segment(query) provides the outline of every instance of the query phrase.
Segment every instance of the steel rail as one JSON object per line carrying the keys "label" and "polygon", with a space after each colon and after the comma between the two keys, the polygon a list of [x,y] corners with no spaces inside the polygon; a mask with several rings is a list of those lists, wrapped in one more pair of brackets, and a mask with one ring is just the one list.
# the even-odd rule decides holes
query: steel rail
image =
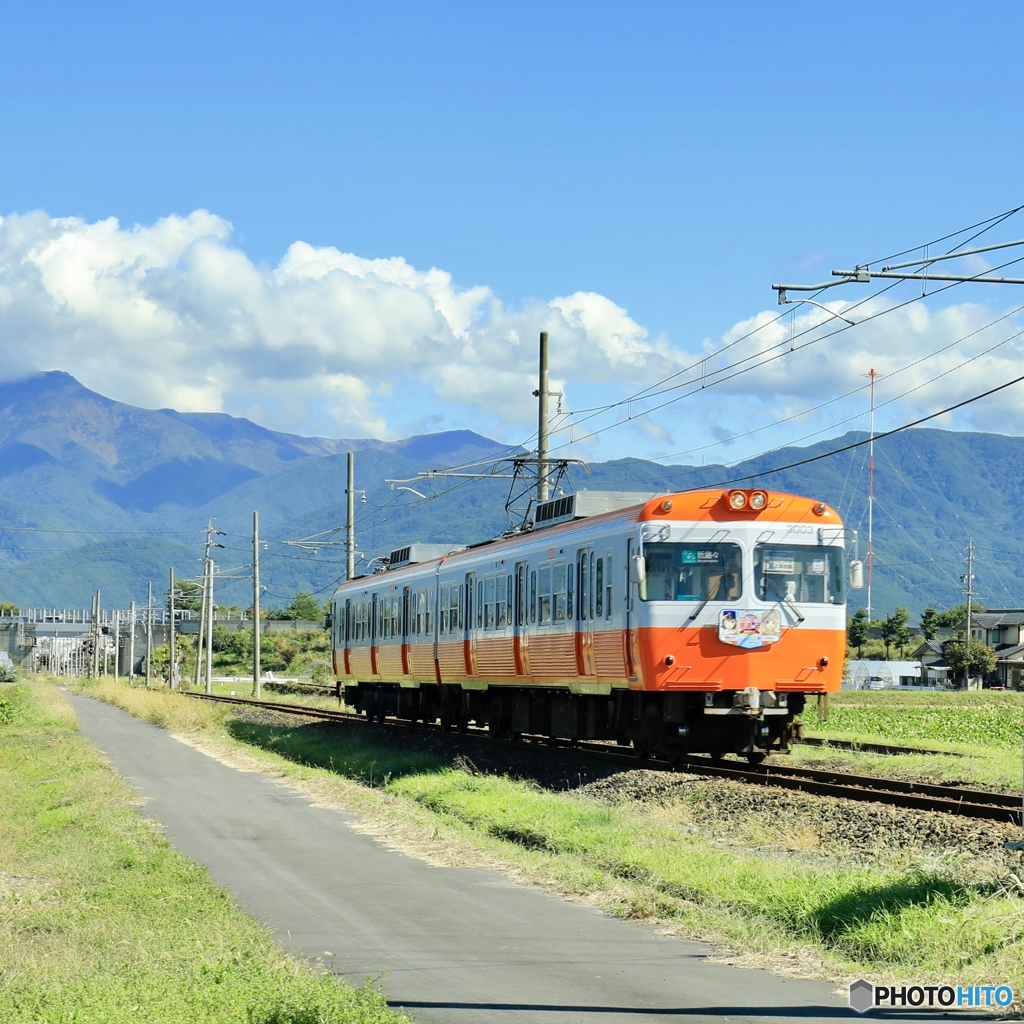
{"label": "steel rail", "polygon": [[[635,752],[626,752],[611,745],[589,742],[550,741],[544,737],[523,737],[531,747],[554,745],[631,769],[646,768],[699,775],[826,796],[881,803],[886,805],[931,812],[950,813],[976,819],[987,819],[1022,825],[1021,798],[1012,795],[824,770],[772,765],[762,765],[751,768],[723,764],[720,759],[693,755],[681,760],[640,759]],[[182,695],[227,704],[255,707],[298,716],[342,723],[367,722],[366,716],[349,712],[246,698],[211,695],[193,691],[180,691]],[[381,724],[399,728],[423,728],[425,724],[393,719]],[[476,740],[491,737],[487,729],[475,729],[460,735]],[[426,726],[440,732],[440,726]]]}
{"label": "steel rail", "polygon": [[871,753],[894,754],[919,754],[964,757],[964,753],[953,751],[946,751],[929,748],[920,748],[872,742],[864,742],[824,737],[805,737],[797,741],[797,745],[821,746],[827,746],[839,749]]}

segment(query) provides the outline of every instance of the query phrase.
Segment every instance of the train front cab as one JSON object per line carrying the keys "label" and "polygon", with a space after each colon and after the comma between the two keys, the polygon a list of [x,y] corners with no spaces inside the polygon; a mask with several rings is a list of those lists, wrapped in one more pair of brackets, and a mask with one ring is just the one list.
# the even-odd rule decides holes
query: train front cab
{"label": "train front cab", "polygon": [[634,744],[681,755],[686,752],[737,753],[757,761],[770,752],[785,750],[795,735],[794,718],[803,709],[807,695],[839,690],[845,650],[846,617],[843,530],[834,512],[818,502],[755,491],[765,496],[758,509],[729,509],[730,494],[722,495],[721,502],[674,519],[671,499],[648,508],[648,521],[639,525],[636,554],[630,564],[631,641],[638,673],[634,685],[646,695],[641,718],[627,727]]}

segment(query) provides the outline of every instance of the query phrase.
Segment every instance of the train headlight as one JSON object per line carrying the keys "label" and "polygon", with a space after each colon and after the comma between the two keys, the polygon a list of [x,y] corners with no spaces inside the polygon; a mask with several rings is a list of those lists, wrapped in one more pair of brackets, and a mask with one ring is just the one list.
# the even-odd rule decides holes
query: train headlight
{"label": "train headlight", "polygon": [[740,490],[734,490],[728,494],[728,504],[732,510],[741,510],[746,507],[748,500],[747,492]]}
{"label": "train headlight", "polygon": [[768,499],[767,492],[756,490],[750,494],[750,507],[756,511],[760,511],[766,507]]}

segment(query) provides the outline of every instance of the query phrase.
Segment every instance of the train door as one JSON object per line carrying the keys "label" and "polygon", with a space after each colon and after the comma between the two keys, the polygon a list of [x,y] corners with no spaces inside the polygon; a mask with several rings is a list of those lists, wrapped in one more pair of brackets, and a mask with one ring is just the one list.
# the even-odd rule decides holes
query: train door
{"label": "train door", "polygon": [[626,592],[625,601],[625,618],[624,639],[626,674],[629,681],[635,681],[637,677],[637,669],[635,625],[636,612],[635,603],[637,595],[637,585],[633,581],[633,573],[632,569],[635,550],[635,542],[630,537],[627,541],[626,563],[624,576]]}
{"label": "train door", "polygon": [[467,676],[472,677],[476,675],[476,661],[473,634],[473,625],[477,614],[476,572],[467,572],[465,578],[465,609],[463,642],[465,663],[465,672]]}
{"label": "train door", "polygon": [[374,593],[371,599],[371,610],[369,627],[370,639],[371,671],[375,676],[379,673],[378,662],[378,651],[377,647],[378,639],[378,614],[379,610],[378,599],[378,595]]}
{"label": "train door", "polygon": [[515,671],[518,676],[530,675],[529,660],[528,612],[529,608],[529,567],[526,561],[516,562],[514,578],[513,611],[513,642]]}
{"label": "train door", "polygon": [[592,548],[582,548],[577,553],[577,568],[576,572],[577,588],[576,602],[575,645],[577,674],[581,676],[594,676],[593,627],[593,581],[595,556]]}
{"label": "train door", "polygon": [[401,609],[401,651],[402,671],[405,676],[411,674],[409,658],[409,626],[411,615],[412,588],[406,585],[403,591]]}
{"label": "train door", "polygon": [[346,599],[344,613],[344,623],[342,627],[343,633],[343,670],[345,676],[352,676],[351,661],[352,614],[352,603],[351,599]]}

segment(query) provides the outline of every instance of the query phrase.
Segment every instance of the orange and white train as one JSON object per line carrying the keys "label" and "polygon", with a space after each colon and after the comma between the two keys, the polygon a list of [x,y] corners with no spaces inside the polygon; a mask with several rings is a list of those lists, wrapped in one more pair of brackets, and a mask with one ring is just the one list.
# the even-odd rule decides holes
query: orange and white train
{"label": "orange and white train", "polygon": [[[584,490],[539,505],[531,530],[462,549],[414,544],[393,552],[385,570],[349,581],[337,588],[332,601],[332,648],[339,695],[367,717],[438,721],[451,729],[483,724],[499,735],[533,734],[570,740],[607,739],[663,756],[737,753],[754,761],[787,748],[807,695],[839,690],[846,645],[845,530],[835,510],[814,499],[757,489],[716,489],[650,496]],[[851,564],[850,581],[859,586],[859,564]]]}

